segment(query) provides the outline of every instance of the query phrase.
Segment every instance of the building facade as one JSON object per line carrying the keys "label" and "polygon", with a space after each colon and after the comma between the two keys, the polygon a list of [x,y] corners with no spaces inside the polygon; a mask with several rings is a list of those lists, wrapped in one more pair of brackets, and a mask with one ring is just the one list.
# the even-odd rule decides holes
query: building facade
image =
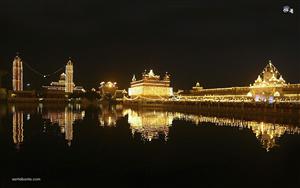
{"label": "building facade", "polygon": [[73,77],[73,64],[71,60],[69,60],[66,66],[65,75],[66,73],[65,88],[65,92],[68,93],[73,93],[74,88]]}
{"label": "building facade", "polygon": [[150,70],[148,74],[146,71],[142,74],[142,79],[140,80],[136,80],[135,75],[134,75],[130,84],[130,88],[128,90],[128,94],[130,97],[134,97],[151,98],[151,99],[156,98],[167,98],[173,96],[173,89],[170,85],[170,76],[167,72],[163,78],[164,79],[160,79],[160,76],[154,74],[153,70]]}
{"label": "building facade", "polygon": [[18,56],[16,56],[13,61],[13,66],[12,73],[13,77],[12,81],[13,91],[23,91],[23,64],[21,58]]}
{"label": "building facade", "polygon": [[67,63],[65,70],[65,73],[62,73],[58,81],[51,82],[49,86],[43,86],[44,89],[48,92],[56,93],[60,93],[64,94],[65,93],[71,93],[75,92],[80,93],[85,92],[85,89],[81,86],[75,86],[75,84],[73,81],[73,64],[71,60],[70,59]]}
{"label": "building facade", "polygon": [[270,60],[262,72],[254,82],[251,86],[238,87],[216,88],[208,89],[201,88],[199,83],[189,91],[181,91],[176,93],[176,97],[180,99],[187,100],[212,101],[246,101],[267,102],[272,103],[276,101],[300,101],[300,84],[292,84],[286,83],[282,76]]}

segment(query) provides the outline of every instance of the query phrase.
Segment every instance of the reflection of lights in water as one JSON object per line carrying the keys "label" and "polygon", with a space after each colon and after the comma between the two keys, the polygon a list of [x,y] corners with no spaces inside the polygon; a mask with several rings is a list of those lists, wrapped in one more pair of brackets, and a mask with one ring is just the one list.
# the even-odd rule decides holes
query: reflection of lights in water
{"label": "reflection of lights in water", "polygon": [[101,112],[99,113],[98,117],[100,124],[100,126],[116,126],[116,125],[118,118],[122,117],[122,111],[116,110],[118,109],[113,107],[115,106],[110,107],[101,105],[100,108],[101,108]]}
{"label": "reflection of lights in water", "polygon": [[134,111],[130,110],[128,110],[125,112],[128,116],[128,122],[130,125],[131,130],[133,135],[137,132],[137,133],[141,133],[142,137],[142,139],[150,141],[154,139],[158,139],[160,135],[163,135],[165,140],[167,140],[169,130],[169,126],[171,126],[172,122],[173,116],[167,112],[163,112],[151,111],[138,113]]}
{"label": "reflection of lights in water", "polygon": [[73,125],[76,120],[79,120],[84,118],[85,116],[85,111],[75,111],[73,110],[73,106],[68,105],[65,109],[64,111],[56,112],[58,111],[53,112],[49,112],[45,114],[43,114],[43,119],[49,119],[52,124],[58,124],[58,125],[60,128],[60,132],[63,134],[65,134],[65,139],[67,142],[68,146],[71,146],[71,143],[73,139]]}
{"label": "reflection of lights in water", "polygon": [[20,149],[20,146],[23,142],[24,137],[23,128],[24,123],[23,120],[23,112],[13,112],[13,118],[12,122],[13,126],[13,141],[16,146],[17,149]]}
{"label": "reflection of lights in water", "polygon": [[253,121],[249,121],[241,120],[230,118],[226,118],[210,117],[188,114],[181,113],[177,112],[161,112],[155,111],[139,112],[129,109],[125,109],[123,112],[123,116],[128,115],[128,122],[132,131],[132,134],[135,134],[136,132],[141,133],[143,139],[150,141],[154,139],[157,139],[160,133],[164,134],[167,139],[169,126],[171,126],[173,120],[183,120],[192,122],[197,125],[201,123],[213,123],[217,126],[225,126],[236,127],[240,129],[251,129],[257,138],[261,143],[263,148],[265,148],[267,152],[273,147],[277,146],[276,141],[279,138],[285,133],[292,134],[300,134],[300,127],[291,127],[287,125],[268,123]]}

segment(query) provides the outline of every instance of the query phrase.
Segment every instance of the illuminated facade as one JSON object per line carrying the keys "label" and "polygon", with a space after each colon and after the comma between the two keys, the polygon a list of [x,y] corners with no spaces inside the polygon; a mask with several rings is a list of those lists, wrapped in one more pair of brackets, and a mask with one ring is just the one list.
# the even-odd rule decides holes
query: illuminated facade
{"label": "illuminated facade", "polygon": [[13,76],[12,83],[13,87],[13,91],[23,91],[23,64],[21,58],[18,56],[17,55],[14,59],[13,64],[12,74]]}
{"label": "illuminated facade", "polygon": [[66,66],[65,74],[66,74],[65,88],[65,92],[68,93],[73,93],[74,88],[73,77],[73,64],[71,60],[69,60]]}
{"label": "illuminated facade", "polygon": [[130,84],[130,88],[128,90],[128,95],[131,97],[138,97],[146,99],[149,98],[151,99],[156,98],[167,98],[171,96],[173,96],[173,89],[170,85],[170,76],[167,72],[162,80],[161,80],[159,75],[155,75],[152,69],[148,72],[150,73],[146,73],[146,70],[142,75],[142,79],[140,80],[136,80],[135,75],[134,75]]}
{"label": "illuminated facade", "polygon": [[180,100],[185,100],[220,102],[254,102],[252,101],[261,102],[267,102],[272,103],[276,101],[290,101],[288,102],[300,101],[300,84],[289,84],[284,80],[282,76],[270,60],[269,62],[262,72],[255,81],[254,83],[249,86],[241,87],[216,88],[208,89],[203,89],[198,82],[195,87],[188,91],[181,91],[176,93],[176,98]]}
{"label": "illuminated facade", "polygon": [[263,71],[258,77],[255,81],[253,85],[250,85],[250,91],[247,95],[252,97],[257,101],[267,101],[272,102],[275,98],[276,97],[280,97],[284,95],[283,90],[283,88],[287,85],[285,81],[282,76],[274,65],[269,60],[269,64],[265,67]]}
{"label": "illuminated facade", "polygon": [[48,91],[54,91],[70,93],[77,92],[85,92],[85,89],[81,86],[75,86],[74,82],[73,81],[73,64],[70,59],[67,64],[65,69],[65,73],[62,73],[60,76],[59,81],[55,82],[51,82],[49,86],[44,86],[42,87]]}
{"label": "illuminated facade", "polygon": [[64,74],[63,72],[60,76],[60,78],[58,82],[52,82],[51,81],[50,86],[44,86],[42,87],[49,89],[47,90],[52,90],[65,91],[66,82],[65,84],[66,76],[65,72]]}
{"label": "illuminated facade", "polygon": [[110,82],[112,81],[104,82],[104,81],[100,83],[100,87],[98,88],[99,90],[99,94],[101,95],[102,99],[106,98],[107,99],[111,99],[116,97],[116,93],[117,89],[118,89],[117,84],[116,82]]}

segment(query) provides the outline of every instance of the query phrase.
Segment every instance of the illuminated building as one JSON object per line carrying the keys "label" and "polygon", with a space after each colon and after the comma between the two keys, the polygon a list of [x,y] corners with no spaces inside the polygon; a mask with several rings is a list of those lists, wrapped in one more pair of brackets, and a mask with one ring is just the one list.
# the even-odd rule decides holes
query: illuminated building
{"label": "illuminated building", "polygon": [[142,74],[142,79],[137,81],[134,74],[130,84],[130,88],[128,90],[128,95],[131,97],[139,97],[144,99],[151,98],[151,99],[156,98],[160,99],[161,98],[167,98],[171,96],[173,96],[173,89],[170,85],[170,76],[167,72],[162,80],[161,78],[160,80],[160,76],[154,74],[153,70],[150,70],[148,74],[146,71]]}
{"label": "illuminated building", "polygon": [[68,93],[73,93],[74,88],[73,77],[73,62],[72,64],[71,60],[69,60],[66,66],[66,70],[65,71],[66,75],[66,79],[65,84],[66,84],[65,88],[65,92]]}
{"label": "illuminated building", "polygon": [[23,91],[23,64],[21,58],[18,56],[17,55],[14,59],[13,64],[12,74],[13,76],[12,83],[13,87],[13,91]]}
{"label": "illuminated building", "polygon": [[287,101],[291,102],[296,101],[300,101],[300,84],[287,84],[280,73],[273,64],[269,60],[269,62],[262,72],[258,77],[253,84],[249,86],[239,87],[216,88],[208,89],[204,89],[197,83],[195,87],[188,91],[182,91],[175,93],[178,100],[187,101],[200,101],[223,102],[254,102],[252,101],[261,102],[267,102],[272,103],[276,101]]}
{"label": "illuminated building", "polygon": [[196,93],[204,89],[202,88],[204,87],[201,87],[199,82],[198,81],[194,87],[193,86],[191,92],[194,93]]}
{"label": "illuminated building", "polygon": [[66,76],[65,72],[64,74],[63,72],[60,76],[60,78],[58,82],[52,82],[51,81],[50,86],[44,86],[42,87],[49,89],[47,90],[52,90],[65,91],[66,82],[65,84]]}
{"label": "illuminated building", "polygon": [[255,100],[256,101],[265,101],[269,100],[270,102],[274,101],[275,96],[276,97],[280,97],[285,94],[283,92],[283,87],[287,85],[285,81],[282,76],[273,64],[269,60],[269,64],[265,67],[263,71],[258,77],[255,81],[253,85],[250,85],[250,91],[247,96],[252,96]]}
{"label": "illuminated building", "polygon": [[111,99],[116,98],[116,94],[118,87],[117,88],[117,84],[118,83],[109,81],[105,83],[104,81],[100,83],[99,92],[100,96],[101,94],[102,99]]}
{"label": "illuminated building", "polygon": [[78,93],[85,92],[85,89],[81,86],[75,86],[74,82],[73,81],[73,65],[70,59],[67,64],[65,69],[65,73],[62,73],[60,76],[59,81],[50,83],[50,86],[43,86],[44,89],[49,92],[59,92],[63,94],[65,93],[69,93],[78,92]]}
{"label": "illuminated building", "polygon": [[13,112],[13,122],[12,120],[13,128],[13,141],[16,146],[17,149],[20,149],[20,146],[23,142],[24,137],[23,130],[24,121],[23,120],[23,112]]}

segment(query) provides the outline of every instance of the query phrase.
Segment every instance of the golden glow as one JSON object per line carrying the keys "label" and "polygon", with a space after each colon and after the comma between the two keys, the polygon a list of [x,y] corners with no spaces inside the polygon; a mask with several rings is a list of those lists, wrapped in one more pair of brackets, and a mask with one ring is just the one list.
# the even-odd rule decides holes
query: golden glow
{"label": "golden glow", "polygon": [[171,96],[173,96],[173,89],[170,85],[170,77],[168,73],[166,73],[165,77],[161,80],[159,75],[155,75],[152,69],[151,71],[150,69],[149,73],[144,72],[142,76],[143,76],[141,80],[136,80],[135,74],[132,79],[131,86],[128,90],[128,93],[130,97],[135,97],[140,96],[148,98],[167,98]]}
{"label": "golden glow", "polygon": [[12,74],[13,76],[12,81],[13,91],[23,91],[23,63],[20,57],[18,56],[17,55],[14,59],[13,64]]}
{"label": "golden glow", "polygon": [[23,142],[24,137],[23,128],[24,123],[23,118],[23,112],[13,112],[13,124],[12,122],[13,126],[13,141],[16,146],[17,149],[20,149],[20,146]]}
{"label": "golden glow", "polygon": [[158,138],[159,134],[164,135],[166,141],[168,137],[169,128],[172,124],[173,120],[181,120],[190,121],[197,125],[201,125],[201,123],[212,123],[218,126],[224,126],[237,127],[240,129],[250,129],[254,134],[264,148],[268,151],[273,147],[277,146],[276,141],[279,138],[285,133],[292,134],[300,134],[300,127],[292,127],[287,125],[281,124],[268,123],[255,121],[249,121],[230,118],[211,117],[207,116],[195,115],[176,112],[172,112],[150,111],[135,111],[131,109],[123,109],[123,116],[128,115],[128,122],[132,131],[133,136],[136,132],[141,133],[143,139],[149,141],[153,140]]}
{"label": "golden glow", "polygon": [[65,92],[69,93],[73,93],[74,88],[73,77],[73,62],[72,64],[71,60],[69,60],[66,66],[66,71],[65,69],[66,75],[65,88]]}
{"label": "golden glow", "polygon": [[112,127],[116,126],[116,121],[117,123],[118,118],[122,117],[122,113],[119,108],[118,110],[116,105],[116,107],[107,105],[100,105],[101,111],[99,114],[98,119],[99,117],[100,126],[108,126]]}
{"label": "golden glow", "polygon": [[141,134],[143,140],[151,141],[151,140],[159,138],[159,134],[163,136],[166,141],[168,137],[169,127],[170,126],[171,126],[173,117],[168,114],[168,112],[161,112],[151,111],[139,112],[139,113],[130,109],[128,109],[123,112],[123,115],[128,115],[128,122],[132,131],[133,136],[136,132]]}
{"label": "golden glow", "polygon": [[[57,112],[53,112],[49,111],[46,113],[42,115],[43,119],[49,119],[52,124],[57,124],[60,128],[61,133],[64,134],[65,134],[65,140],[66,140],[68,145],[70,146],[73,139],[73,125],[76,120],[84,119],[85,113],[86,112],[82,111],[81,112],[76,109],[75,108],[74,110],[72,105],[67,106],[69,107],[65,107],[64,111]],[[80,106],[78,107],[79,106],[75,107],[78,108],[80,111]]]}

